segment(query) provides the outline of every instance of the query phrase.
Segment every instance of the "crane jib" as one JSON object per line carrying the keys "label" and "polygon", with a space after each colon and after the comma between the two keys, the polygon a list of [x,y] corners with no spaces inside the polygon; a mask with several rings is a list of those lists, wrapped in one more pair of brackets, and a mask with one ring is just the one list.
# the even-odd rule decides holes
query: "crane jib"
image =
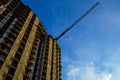
{"label": "crane jib", "polygon": [[88,14],[96,7],[98,7],[96,6],[100,3],[98,2],[96,3],[88,10],[82,15],[72,24],[63,32],[57,37],[54,39],[58,40],[66,33],[71,29],[80,21]]}

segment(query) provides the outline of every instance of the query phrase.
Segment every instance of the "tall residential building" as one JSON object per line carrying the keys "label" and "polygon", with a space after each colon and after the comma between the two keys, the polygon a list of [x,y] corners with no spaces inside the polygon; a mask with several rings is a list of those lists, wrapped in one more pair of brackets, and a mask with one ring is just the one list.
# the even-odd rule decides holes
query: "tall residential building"
{"label": "tall residential building", "polygon": [[0,0],[0,80],[61,80],[61,55],[60,48],[56,41],[52,36],[47,34],[41,23],[34,13],[33,13],[29,7],[24,5],[20,0]]}

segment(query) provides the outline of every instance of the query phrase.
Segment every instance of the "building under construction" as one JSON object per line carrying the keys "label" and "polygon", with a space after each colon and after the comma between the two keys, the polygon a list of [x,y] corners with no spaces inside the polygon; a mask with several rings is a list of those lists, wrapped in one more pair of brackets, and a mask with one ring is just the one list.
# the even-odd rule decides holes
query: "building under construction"
{"label": "building under construction", "polygon": [[33,13],[29,7],[24,5],[20,0],[0,0],[0,80],[61,80],[61,55],[60,48],[56,41],[51,35],[47,35],[47,34],[41,23],[34,13]]}

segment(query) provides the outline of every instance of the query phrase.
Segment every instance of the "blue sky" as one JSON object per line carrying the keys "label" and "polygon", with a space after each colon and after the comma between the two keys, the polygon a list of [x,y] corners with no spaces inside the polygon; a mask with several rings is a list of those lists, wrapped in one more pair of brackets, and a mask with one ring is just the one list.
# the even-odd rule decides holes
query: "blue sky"
{"label": "blue sky", "polygon": [[60,44],[62,55],[62,67],[63,65],[62,72],[62,79],[65,80],[119,80],[120,78],[120,50],[120,4],[119,6],[120,2],[119,0],[22,0],[25,4],[30,6],[35,14],[37,15],[44,25],[49,35],[50,34],[54,36],[52,37],[56,37],[63,31],[73,22],[88,9],[95,3],[98,1],[100,2],[100,5],[95,9],[81,21],[71,30],[58,41],[59,46]]}

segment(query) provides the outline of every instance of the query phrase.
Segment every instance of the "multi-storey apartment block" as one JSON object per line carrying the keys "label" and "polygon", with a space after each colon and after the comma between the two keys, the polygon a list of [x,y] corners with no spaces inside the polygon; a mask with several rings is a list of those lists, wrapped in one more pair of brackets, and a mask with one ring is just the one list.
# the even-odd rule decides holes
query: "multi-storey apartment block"
{"label": "multi-storey apartment block", "polygon": [[61,55],[60,48],[56,41],[52,36],[47,34],[41,23],[34,13],[33,13],[29,7],[24,5],[20,0],[0,0],[0,80],[61,80]]}

